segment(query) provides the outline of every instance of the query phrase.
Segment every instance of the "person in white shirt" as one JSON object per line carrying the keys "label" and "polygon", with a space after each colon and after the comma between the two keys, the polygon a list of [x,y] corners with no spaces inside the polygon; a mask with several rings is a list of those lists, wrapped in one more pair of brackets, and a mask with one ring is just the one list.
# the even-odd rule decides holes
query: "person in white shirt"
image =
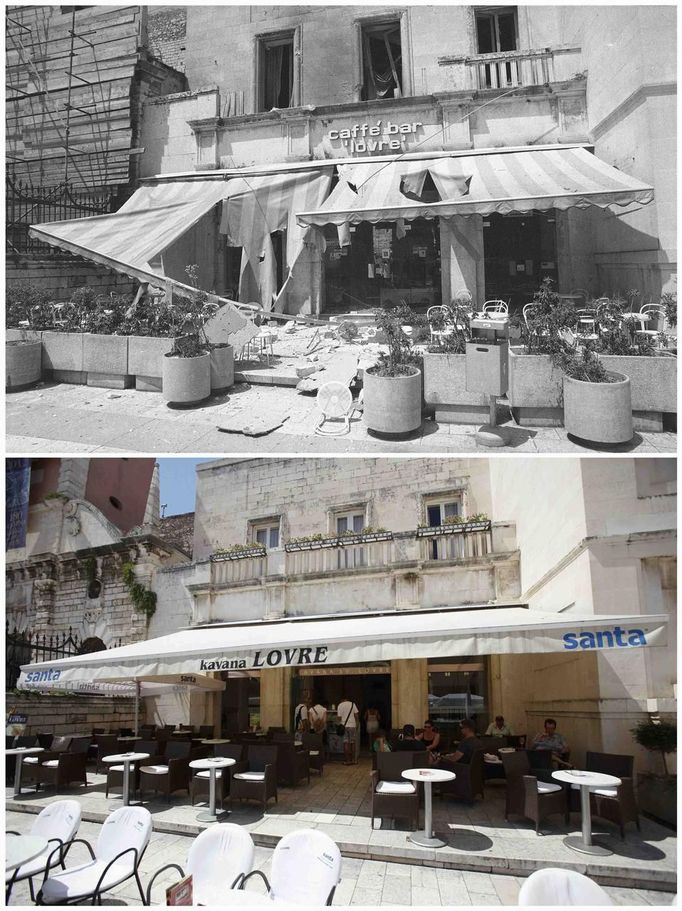
{"label": "person in white shirt", "polygon": [[312,701],[308,708],[308,719],[311,730],[315,733],[322,734],[326,730],[327,718],[327,710],[322,704],[318,703],[312,706]]}
{"label": "person in white shirt", "polygon": [[294,728],[295,732],[305,732],[309,730],[309,721],[308,706],[305,702],[301,702],[295,707],[294,722]]}
{"label": "person in white shirt", "polygon": [[345,759],[344,765],[351,765],[356,763],[356,743],[359,718],[359,710],[356,704],[345,695],[343,699],[337,708],[338,723],[345,725],[344,739],[343,743]]}

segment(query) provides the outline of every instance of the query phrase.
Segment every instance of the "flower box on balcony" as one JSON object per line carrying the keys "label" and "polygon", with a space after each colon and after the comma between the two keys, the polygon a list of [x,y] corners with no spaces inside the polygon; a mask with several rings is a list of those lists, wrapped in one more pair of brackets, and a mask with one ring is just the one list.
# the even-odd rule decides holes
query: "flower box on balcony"
{"label": "flower box on balcony", "polygon": [[488,521],[483,521],[456,523],[448,523],[440,526],[424,527],[417,528],[417,537],[433,537],[452,534],[465,533],[482,532],[490,530],[492,522]]}
{"label": "flower box on balcony", "polygon": [[393,540],[393,532],[372,532],[365,534],[361,533],[327,537],[304,541],[293,541],[285,543],[285,551],[289,553],[299,551],[327,548],[333,548],[341,546],[356,545],[366,544],[380,541]]}
{"label": "flower box on balcony", "polygon": [[231,561],[252,558],[266,557],[266,549],[254,547],[230,551],[223,551],[215,553],[211,555],[211,562]]}

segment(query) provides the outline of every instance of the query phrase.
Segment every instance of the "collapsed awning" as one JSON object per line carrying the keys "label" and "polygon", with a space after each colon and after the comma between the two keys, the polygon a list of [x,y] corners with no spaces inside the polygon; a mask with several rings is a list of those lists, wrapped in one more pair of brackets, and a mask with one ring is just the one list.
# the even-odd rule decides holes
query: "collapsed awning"
{"label": "collapsed awning", "polygon": [[291,666],[305,667],[412,658],[555,652],[568,653],[607,649],[624,650],[666,644],[666,615],[638,616],[583,616],[576,613],[549,614],[531,611],[522,606],[487,606],[355,616],[292,619],[189,628],[169,635],[97,653],[24,666],[17,686],[48,680],[63,683],[72,679],[117,680],[171,673],[185,674]]}
{"label": "collapsed awning", "polygon": [[152,262],[192,227],[226,195],[228,184],[224,181],[167,181],[141,187],[116,213],[31,226],[30,233],[35,238],[147,283],[155,273]]}
{"label": "collapsed awning", "polygon": [[[340,181],[325,203],[316,210],[300,211],[297,218],[301,224],[316,225],[405,220],[463,215],[538,211],[594,206],[625,205],[635,202],[646,204],[653,200],[653,188],[609,165],[581,147],[558,147],[552,148],[458,154],[451,157],[417,161],[400,159],[392,162],[363,162],[339,168]],[[420,200],[428,173],[437,191],[440,201]]]}

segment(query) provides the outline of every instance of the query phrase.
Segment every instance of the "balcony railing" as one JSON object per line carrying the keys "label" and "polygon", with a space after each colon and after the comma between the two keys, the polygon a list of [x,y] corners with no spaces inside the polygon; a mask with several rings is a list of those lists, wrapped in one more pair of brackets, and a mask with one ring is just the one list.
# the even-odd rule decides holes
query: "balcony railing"
{"label": "balcony railing", "polygon": [[487,89],[510,88],[521,86],[536,86],[566,80],[576,75],[580,67],[580,48],[552,49],[541,49],[477,55],[465,58],[464,62],[468,75],[469,86],[475,90]]}
{"label": "balcony railing", "polygon": [[285,570],[287,575],[312,574],[324,573],[357,568],[380,567],[393,562],[394,541],[388,540],[341,544],[335,546],[288,552],[286,556]]}
{"label": "balcony railing", "polygon": [[491,529],[487,528],[466,533],[459,531],[455,533],[445,529],[442,533],[419,538],[420,552],[420,558],[423,562],[453,560],[467,560],[485,556],[492,552],[492,546]]}
{"label": "balcony railing", "polygon": [[212,561],[211,566],[212,583],[216,585],[229,585],[248,581],[266,575],[267,569],[267,558],[264,554],[260,556],[246,556],[238,559],[220,560]]}

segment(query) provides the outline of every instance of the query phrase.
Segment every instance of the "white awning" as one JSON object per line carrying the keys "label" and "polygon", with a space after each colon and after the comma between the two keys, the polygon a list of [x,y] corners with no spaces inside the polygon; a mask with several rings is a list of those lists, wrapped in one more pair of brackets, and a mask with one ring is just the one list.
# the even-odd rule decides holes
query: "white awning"
{"label": "white awning", "polygon": [[80,679],[74,675],[66,679],[53,675],[21,675],[17,688],[45,692],[63,692],[136,698],[138,685],[140,697],[162,696],[173,693],[224,690],[226,685],[224,681],[204,675],[192,674],[185,675],[175,674],[133,678],[136,681],[116,682],[86,677],[88,672],[84,671]]}
{"label": "white awning", "polygon": [[[646,204],[653,200],[653,187],[613,167],[581,147],[552,147],[540,149],[482,151],[418,161],[401,158],[391,162],[368,161],[339,167],[340,181],[325,203],[316,210],[300,211],[297,218],[301,224],[318,225],[389,221],[499,213],[542,211],[575,207],[625,205],[635,202]],[[425,201],[421,198],[427,173],[431,178],[441,201]]]}
{"label": "white awning", "polygon": [[48,681],[64,683],[72,679],[121,680],[166,674],[192,674],[216,671],[263,669],[286,666],[307,667],[413,658],[556,652],[571,653],[608,649],[623,651],[653,645],[666,645],[666,615],[634,616],[537,613],[522,606],[482,606],[475,607],[353,615],[293,619],[190,628],[162,637],[105,651],[22,667],[18,687]]}

